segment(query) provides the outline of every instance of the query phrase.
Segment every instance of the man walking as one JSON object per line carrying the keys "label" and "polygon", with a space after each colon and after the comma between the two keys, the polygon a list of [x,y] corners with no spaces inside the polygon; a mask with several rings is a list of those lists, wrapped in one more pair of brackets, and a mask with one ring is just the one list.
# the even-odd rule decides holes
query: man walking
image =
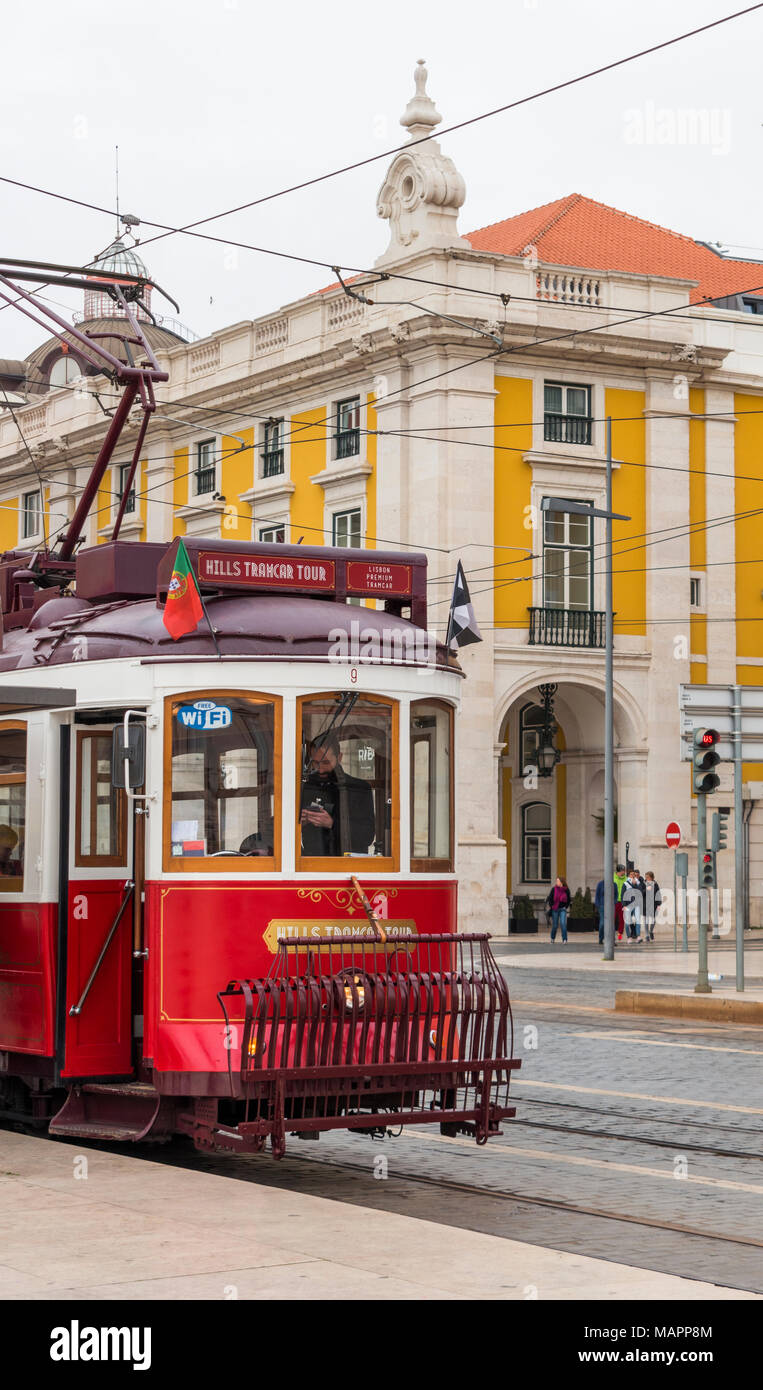
{"label": "man walking", "polygon": [[622,940],[624,925],[624,915],[622,899],[626,883],[626,873],[624,865],[618,863],[614,877],[615,903],[615,929],[617,933],[617,939]]}

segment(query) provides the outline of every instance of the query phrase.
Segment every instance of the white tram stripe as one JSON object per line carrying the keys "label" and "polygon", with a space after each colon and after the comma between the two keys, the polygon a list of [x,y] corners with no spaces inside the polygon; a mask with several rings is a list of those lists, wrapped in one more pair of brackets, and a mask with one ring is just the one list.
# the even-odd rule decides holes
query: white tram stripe
{"label": "white tram stripe", "polygon": [[[763,1109],[759,1108],[734,1105],[715,1101],[670,1097],[641,1093],[635,1093],[535,1080],[522,1077],[517,1079],[517,1085],[575,1093],[606,1096],[625,1099],[637,1099],[667,1105],[680,1105],[692,1108],[706,1108],[719,1111],[756,1115],[763,1115]],[[607,1034],[608,1040],[611,1035]]]}
{"label": "white tram stripe", "polygon": [[[710,1186],[726,1190],[739,1191],[763,1195],[763,1186],[723,1179],[688,1174],[680,1179],[676,1178],[672,1165],[673,1159],[667,1160],[665,1168],[655,1168],[634,1164],[585,1157],[506,1144],[495,1144],[491,1142],[480,1151],[495,1158],[507,1153],[537,1160],[543,1160],[555,1163],[609,1170],[699,1185]],[[421,1134],[409,1135],[424,1142],[448,1145],[457,1145],[474,1150],[475,1145],[473,1140]],[[681,1155],[680,1145],[676,1145],[676,1154]],[[740,1155],[740,1157],[755,1157],[752,1155]]]}
{"label": "white tram stripe", "polygon": [[726,1047],[708,1044],[698,1044],[694,1043],[659,1040],[633,1034],[614,1034],[610,1032],[599,1031],[574,1032],[572,1036],[581,1038],[602,1040],[665,1047],[684,1048],[698,1050],[708,1050],[716,1052],[745,1054],[753,1056],[763,1056],[763,1052],[759,1049]]}

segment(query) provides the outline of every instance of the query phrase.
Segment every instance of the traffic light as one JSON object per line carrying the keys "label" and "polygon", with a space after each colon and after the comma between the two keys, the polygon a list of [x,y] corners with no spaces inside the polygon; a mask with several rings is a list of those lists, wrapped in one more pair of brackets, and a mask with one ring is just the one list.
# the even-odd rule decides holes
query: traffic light
{"label": "traffic light", "polygon": [[714,851],[706,851],[703,856],[702,881],[703,888],[717,888],[716,857]]}
{"label": "traffic light", "polygon": [[713,815],[711,847],[713,851],[716,852],[727,848],[728,843],[727,839],[729,811],[727,808],[721,808]]}
{"label": "traffic light", "polygon": [[694,730],[693,787],[696,793],[705,795],[716,790],[720,783],[720,776],[713,770],[721,760],[715,747],[719,741],[720,734],[714,729]]}

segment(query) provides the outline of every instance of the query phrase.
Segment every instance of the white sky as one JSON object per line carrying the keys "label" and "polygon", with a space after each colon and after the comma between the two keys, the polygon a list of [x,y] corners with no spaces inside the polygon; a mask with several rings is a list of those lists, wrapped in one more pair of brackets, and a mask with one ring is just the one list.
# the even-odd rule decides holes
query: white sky
{"label": "white sky", "polygon": [[[428,88],[447,126],[742,8],[744,0],[538,0],[389,0],[384,4],[250,0],[132,0],[107,7],[91,0],[38,0],[3,16],[3,80],[0,92],[0,173],[109,207],[114,207],[114,145],[119,144],[121,209],[176,226],[404,142],[398,120],[412,92],[415,61],[424,56],[430,73]],[[458,225],[462,233],[576,191],[690,235],[731,244],[737,255],[763,258],[760,212],[761,120],[759,81],[763,9],[683,44],[444,138],[443,146],[465,178],[468,197]],[[142,251],[151,274],[180,302],[180,318],[200,334],[271,310],[333,280],[330,272],[241,250],[237,265],[223,247],[175,235]],[[212,224],[208,231],[335,263],[369,266],[387,245],[387,224],[376,219],[375,199],[389,161],[385,161]],[[106,216],[0,184],[0,254],[83,263],[109,243],[115,223]],[[24,356],[46,336],[12,309],[0,311],[0,356]],[[709,138],[696,144],[669,137],[681,110],[707,113]],[[55,297],[79,310],[82,295],[53,290]],[[634,143],[642,117],[645,139]]]}

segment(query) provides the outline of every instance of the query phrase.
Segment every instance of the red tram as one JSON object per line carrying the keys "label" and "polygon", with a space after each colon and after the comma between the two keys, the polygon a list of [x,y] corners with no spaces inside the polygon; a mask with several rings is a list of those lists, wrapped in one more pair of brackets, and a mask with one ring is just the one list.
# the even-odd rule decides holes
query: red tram
{"label": "red tram", "polygon": [[[389,1124],[437,1122],[445,1134],[470,1133],[482,1144],[511,1115],[512,1027],[507,987],[485,936],[459,936],[454,861],[454,737],[462,672],[426,631],[426,558],[422,555],[186,539],[210,620],[176,641],[167,634],[162,615],[177,546],[112,542],[72,554],[117,434],[113,428],[63,545],[55,555],[0,555],[0,600],[4,618],[0,661],[0,1116],[48,1128],[51,1134],[126,1141],[190,1135],[198,1147],[284,1154],[287,1134],[313,1139],[333,1127],[372,1132]],[[147,364],[113,371],[149,414],[158,370],[147,347]],[[115,286],[128,329],[141,336],[124,287]]]}

